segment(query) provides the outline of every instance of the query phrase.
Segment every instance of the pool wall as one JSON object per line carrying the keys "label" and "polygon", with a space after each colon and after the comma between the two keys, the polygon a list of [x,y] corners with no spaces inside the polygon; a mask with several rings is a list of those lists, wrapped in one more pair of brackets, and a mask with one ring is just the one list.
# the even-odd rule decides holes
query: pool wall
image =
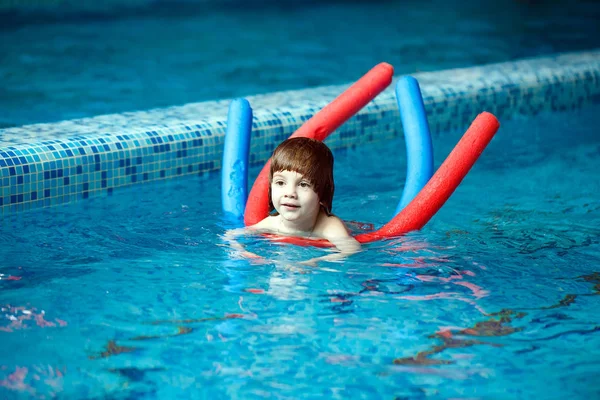
{"label": "pool wall", "polygon": [[[117,188],[188,175],[205,175],[220,168],[229,99],[191,104],[169,108],[94,117],[48,124],[38,124],[0,130],[0,207],[3,214],[79,201],[90,197],[111,195]],[[517,114],[534,115],[544,111],[561,111],[579,108],[586,104],[600,101],[600,49],[476,67],[412,74],[420,83],[431,131],[434,138],[442,133],[458,129],[465,130],[476,115],[483,111],[493,112],[501,121]],[[349,84],[252,96],[247,97],[254,111],[250,162],[256,164],[264,162],[278,143],[289,136],[305,121],[340,94]],[[326,143],[334,149],[353,147],[364,143],[402,136],[402,128],[392,85],[327,139]]]}

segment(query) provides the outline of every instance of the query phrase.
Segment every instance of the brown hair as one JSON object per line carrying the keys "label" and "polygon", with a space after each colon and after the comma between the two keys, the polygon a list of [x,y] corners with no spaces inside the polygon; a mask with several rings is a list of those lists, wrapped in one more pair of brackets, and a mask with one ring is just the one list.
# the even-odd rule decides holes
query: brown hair
{"label": "brown hair", "polygon": [[305,177],[311,184],[327,214],[331,214],[334,191],[333,168],[334,159],[331,151],[323,142],[309,138],[299,137],[285,140],[274,150],[271,160],[269,179],[269,211],[273,212],[275,208],[271,199],[271,184],[275,173],[282,171],[291,171],[299,173]]}

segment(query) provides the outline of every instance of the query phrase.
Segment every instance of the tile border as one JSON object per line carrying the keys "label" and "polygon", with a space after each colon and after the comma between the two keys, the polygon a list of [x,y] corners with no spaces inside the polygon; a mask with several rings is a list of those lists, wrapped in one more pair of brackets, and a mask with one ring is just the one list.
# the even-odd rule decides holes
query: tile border
{"label": "tile border", "polygon": [[[79,201],[90,197],[110,195],[121,187],[193,174],[205,175],[220,169],[229,99],[160,109],[101,116],[48,124],[37,124],[0,130],[0,209],[3,214]],[[534,115],[544,111],[561,111],[579,108],[588,103],[600,101],[600,49],[475,67],[413,74],[420,84],[433,137],[455,129],[465,129],[480,111],[491,111],[502,121],[516,114]],[[337,96],[349,85],[340,85],[312,89],[288,91],[247,97],[254,112],[250,163],[262,163],[269,157],[275,145],[295,131],[300,125]],[[326,141],[334,149],[353,147],[363,143],[398,137],[403,133],[392,85],[352,118]]]}

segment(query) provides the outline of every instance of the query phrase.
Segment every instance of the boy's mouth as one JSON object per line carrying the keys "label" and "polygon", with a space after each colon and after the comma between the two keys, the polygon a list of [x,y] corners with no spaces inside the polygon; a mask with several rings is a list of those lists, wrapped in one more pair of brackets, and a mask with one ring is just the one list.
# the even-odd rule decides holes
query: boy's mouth
{"label": "boy's mouth", "polygon": [[300,208],[300,206],[298,205],[286,203],[282,203],[282,206],[289,208]]}

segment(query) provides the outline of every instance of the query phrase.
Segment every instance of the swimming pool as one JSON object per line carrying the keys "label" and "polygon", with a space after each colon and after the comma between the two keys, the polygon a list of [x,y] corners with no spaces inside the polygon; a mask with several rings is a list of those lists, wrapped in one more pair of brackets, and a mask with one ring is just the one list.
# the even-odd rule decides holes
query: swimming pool
{"label": "swimming pool", "polygon": [[[470,13],[461,29],[478,32],[477,39],[487,43],[474,50],[471,42],[448,59],[438,60],[418,65],[392,59],[399,73],[425,69],[414,74],[421,84],[434,140],[437,167],[478,112],[488,110],[500,117],[501,129],[455,194],[423,230],[398,239],[372,244],[342,263],[322,263],[316,268],[302,268],[297,262],[322,251],[248,240],[248,246],[273,261],[258,265],[235,256],[219,237],[231,223],[221,217],[218,175],[228,100],[5,129],[0,130],[0,211],[0,398],[57,397],[74,398],[525,398],[594,398],[600,395],[597,379],[599,360],[599,209],[597,169],[600,147],[594,127],[600,106],[600,51],[594,50],[453,70],[439,69],[491,61],[561,50],[593,47],[597,24],[573,31],[573,20],[557,14],[549,43],[540,38],[548,32],[531,17],[523,16],[526,38],[508,28],[516,19],[509,9],[497,16],[508,26],[492,33]],[[327,140],[336,155],[336,198],[333,210],[344,219],[384,224],[391,216],[400,196],[406,166],[395,96],[389,89]],[[344,85],[248,96],[255,112],[252,147],[253,175],[277,143],[342,91]],[[349,53],[345,69],[329,65],[329,58],[312,69],[325,74],[314,81],[287,81],[306,70],[291,56],[294,74],[283,74],[269,90],[352,81],[381,59]],[[98,75],[99,100],[74,111],[78,90],[63,93],[65,100],[47,102],[57,119],[130,109],[126,89],[116,96]],[[166,86],[145,97],[141,107],[191,101]],[[243,94],[264,91],[242,72]],[[498,38],[506,33],[525,41],[505,49]],[[49,119],[34,106],[25,116],[29,123]],[[126,83],[136,68],[116,63]],[[25,28],[14,42],[33,46]],[[572,11],[594,17],[593,3]],[[141,21],[130,15],[124,21],[109,19],[109,26]],[[51,24],[40,28],[49,32],[70,28]],[[416,28],[420,9],[411,4]],[[194,17],[183,29],[198,29]],[[47,89],[61,84],[54,74]],[[255,79],[255,65],[249,64],[247,74]],[[23,115],[4,125],[18,125]],[[61,93],[43,90],[51,98]],[[349,74],[335,81],[341,70]]]}
{"label": "swimming pool", "polygon": [[[301,268],[296,262],[319,250],[269,244],[253,239],[247,244],[273,261],[259,265],[235,257],[219,237],[229,223],[221,217],[217,173],[204,178],[186,177],[121,189],[118,196],[93,198],[70,205],[5,216],[1,232],[0,329],[0,392],[3,398],[50,395],[72,398],[253,398],[258,396],[280,398],[593,398],[600,394],[597,372],[600,359],[599,274],[599,183],[596,177],[600,146],[594,127],[600,107],[597,103],[569,112],[542,112],[534,117],[516,115],[506,122],[455,194],[423,230],[395,240],[368,245],[363,252],[341,263],[323,263],[316,268]],[[404,170],[401,138],[336,151],[336,197],[333,210],[343,218],[380,224],[388,220],[400,196]],[[464,130],[452,129],[434,137],[435,160],[438,166]]]}

